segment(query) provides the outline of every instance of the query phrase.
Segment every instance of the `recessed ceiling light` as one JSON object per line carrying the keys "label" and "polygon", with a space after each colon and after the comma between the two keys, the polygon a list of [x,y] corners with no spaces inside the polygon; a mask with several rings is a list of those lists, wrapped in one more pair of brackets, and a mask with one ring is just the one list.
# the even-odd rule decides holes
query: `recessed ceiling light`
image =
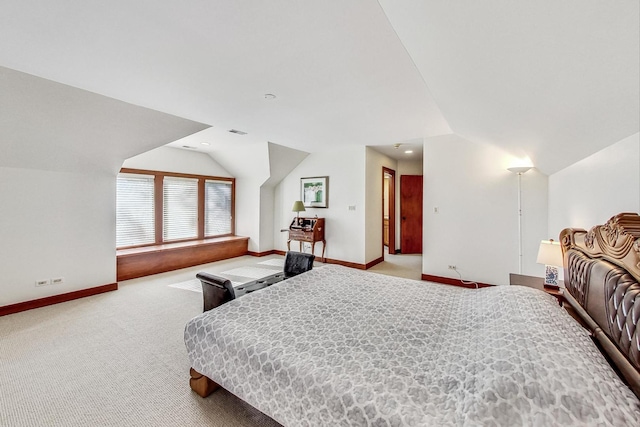
{"label": "recessed ceiling light", "polygon": [[263,97],[268,100],[272,100],[276,98],[276,95],[268,93],[268,94],[263,95],[265,96]]}
{"label": "recessed ceiling light", "polygon": [[405,154],[409,154],[413,153],[413,150],[405,150],[404,152]]}
{"label": "recessed ceiling light", "polygon": [[201,142],[201,145],[206,146],[210,146],[210,143],[208,142]]}

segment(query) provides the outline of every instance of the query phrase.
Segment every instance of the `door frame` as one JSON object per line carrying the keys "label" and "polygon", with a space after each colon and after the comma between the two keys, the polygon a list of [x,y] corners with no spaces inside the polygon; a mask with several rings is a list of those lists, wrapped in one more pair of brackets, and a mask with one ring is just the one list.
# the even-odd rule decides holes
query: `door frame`
{"label": "door frame", "polygon": [[384,257],[384,204],[385,202],[384,197],[385,175],[389,175],[389,193],[387,203],[388,203],[389,221],[389,240],[388,244],[389,250],[389,254],[396,254],[396,217],[395,210],[396,202],[395,198],[396,180],[396,174],[395,170],[382,166],[382,214],[381,220],[382,232],[381,246],[382,244],[382,253]]}

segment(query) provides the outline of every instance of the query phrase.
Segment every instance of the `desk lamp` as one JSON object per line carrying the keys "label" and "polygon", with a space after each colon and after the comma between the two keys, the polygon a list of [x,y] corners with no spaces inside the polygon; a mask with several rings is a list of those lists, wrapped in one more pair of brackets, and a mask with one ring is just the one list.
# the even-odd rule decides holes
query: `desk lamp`
{"label": "desk lamp", "polygon": [[302,201],[295,201],[292,207],[292,211],[297,213],[297,217],[295,218],[299,219],[299,212],[304,211],[306,210]]}
{"label": "desk lamp", "polygon": [[557,268],[563,266],[563,260],[561,248],[559,243],[552,240],[545,240],[541,241],[537,258],[537,263],[545,265],[545,276],[544,287],[551,289],[559,289],[558,282],[559,269]]}

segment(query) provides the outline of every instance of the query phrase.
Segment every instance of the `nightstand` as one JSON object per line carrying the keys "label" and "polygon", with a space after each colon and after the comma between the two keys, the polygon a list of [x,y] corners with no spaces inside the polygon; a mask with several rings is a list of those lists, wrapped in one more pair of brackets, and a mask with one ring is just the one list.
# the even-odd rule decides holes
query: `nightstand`
{"label": "nightstand", "polygon": [[564,300],[563,289],[563,281],[559,281],[560,289],[558,290],[546,288],[544,286],[544,278],[517,274],[511,273],[509,276],[510,281],[510,285],[517,285],[530,287],[542,290],[547,293],[555,297],[558,301],[559,305],[563,305]]}

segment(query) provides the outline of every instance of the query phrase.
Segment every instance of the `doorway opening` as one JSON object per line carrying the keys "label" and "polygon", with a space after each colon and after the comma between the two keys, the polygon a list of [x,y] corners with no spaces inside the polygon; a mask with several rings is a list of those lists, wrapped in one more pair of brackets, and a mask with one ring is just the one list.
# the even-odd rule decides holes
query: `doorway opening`
{"label": "doorway opening", "polygon": [[404,250],[402,246],[402,231],[397,229],[399,225],[397,205],[401,205],[400,192],[396,191],[396,171],[383,166],[382,182],[383,190],[382,205],[383,203],[382,216],[382,240],[381,244],[384,262],[379,263],[369,269],[378,273],[417,280],[421,280],[422,268],[422,254],[404,254]]}
{"label": "doorway opening", "polygon": [[396,203],[395,190],[396,186],[395,181],[395,171],[389,168],[383,167],[383,201],[383,216],[382,220],[383,228],[383,240],[382,244],[383,248],[383,257],[388,254],[392,255],[396,253],[396,222],[395,207]]}

